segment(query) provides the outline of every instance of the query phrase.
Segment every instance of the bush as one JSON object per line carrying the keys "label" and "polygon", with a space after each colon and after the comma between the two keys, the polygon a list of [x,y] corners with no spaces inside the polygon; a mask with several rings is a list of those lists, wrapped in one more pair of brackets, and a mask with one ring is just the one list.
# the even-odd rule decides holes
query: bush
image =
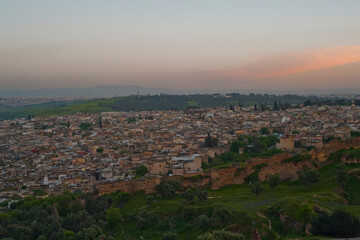
{"label": "bush", "polygon": [[175,180],[171,180],[167,181],[168,180],[162,180],[160,184],[155,187],[155,191],[160,195],[165,198],[170,199],[174,198],[177,192],[181,192],[183,189],[183,188],[180,181]]}
{"label": "bush", "polygon": [[196,218],[196,217],[198,214],[195,208],[194,207],[186,206],[188,207],[184,207],[182,211],[182,216],[185,220],[190,221],[191,221]]}
{"label": "bush", "polygon": [[292,162],[296,164],[302,161],[304,161],[312,158],[311,157],[309,154],[304,154],[306,155],[298,155],[284,160],[280,163],[288,163]]}
{"label": "bush", "polygon": [[227,208],[221,207],[223,208],[219,208],[215,209],[213,216],[213,217],[221,223],[221,227],[222,226],[230,221],[232,214]]}
{"label": "bush", "polygon": [[259,196],[260,193],[264,191],[264,189],[260,182],[258,181],[254,182],[249,183],[249,186],[252,193],[253,193],[257,196]]}
{"label": "bush", "polygon": [[140,212],[136,219],[137,223],[137,225],[140,229],[144,229],[150,226],[150,225],[157,224],[158,222],[158,218],[152,213],[145,211],[141,211],[143,212]]}
{"label": "bush", "polygon": [[83,122],[85,123],[81,123],[79,126],[82,131],[85,131],[90,130],[90,129],[92,125],[91,123]]}
{"label": "bush", "polygon": [[186,200],[188,203],[193,202],[195,197],[195,193],[190,190],[192,189],[187,189],[182,195],[183,198],[186,199]]}
{"label": "bush", "polygon": [[37,189],[35,190],[34,191],[33,196],[43,196],[47,195],[47,192],[43,189]]}
{"label": "bush", "polygon": [[146,166],[142,165],[140,166],[135,170],[136,172],[136,176],[135,176],[136,178],[144,176],[148,173],[148,168]]}

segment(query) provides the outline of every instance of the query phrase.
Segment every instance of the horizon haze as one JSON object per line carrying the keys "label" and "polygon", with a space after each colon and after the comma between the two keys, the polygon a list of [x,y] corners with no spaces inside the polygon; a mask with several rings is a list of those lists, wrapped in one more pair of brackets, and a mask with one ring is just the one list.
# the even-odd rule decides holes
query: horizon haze
{"label": "horizon haze", "polygon": [[337,1],[333,0],[305,1],[259,1],[255,2],[230,0],[220,1],[213,0],[199,1],[147,1],[143,0],[127,1],[111,1],[101,2],[92,0],[86,1],[21,1],[4,1],[0,3],[0,87],[1,91],[64,88],[91,88],[101,85],[130,86],[140,86],[146,88],[163,88],[181,91],[225,90],[294,92],[304,89],[320,90],[319,92],[335,92],[342,89],[360,89],[360,17],[358,13],[360,2],[355,0]]}

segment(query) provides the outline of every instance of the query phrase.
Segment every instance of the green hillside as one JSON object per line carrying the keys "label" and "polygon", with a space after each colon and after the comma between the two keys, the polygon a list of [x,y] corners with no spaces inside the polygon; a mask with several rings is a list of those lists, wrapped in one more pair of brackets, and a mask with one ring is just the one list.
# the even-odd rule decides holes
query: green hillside
{"label": "green hillside", "polygon": [[96,113],[110,111],[131,111],[154,110],[182,110],[195,107],[228,107],[231,105],[253,106],[255,104],[262,104],[271,105],[275,102],[287,104],[300,104],[309,99],[316,100],[316,97],[308,97],[293,95],[285,95],[281,96],[256,94],[245,95],[239,94],[230,94],[225,96],[217,94],[199,94],[197,95],[166,95],[144,96],[132,96],[80,101],[54,102],[44,104],[32,105],[21,107],[10,107],[0,106],[0,120],[10,119],[24,117],[31,115],[38,116],[61,115],[73,114],[78,112],[89,113]]}
{"label": "green hillside", "polygon": [[[17,239],[141,239],[210,239],[252,239],[251,232],[253,228],[258,229],[262,239],[325,239],[339,237],[347,237],[360,236],[360,197],[359,193],[360,185],[360,164],[339,165],[339,157],[354,151],[350,149],[333,154],[331,162],[319,169],[319,181],[310,187],[298,181],[292,182],[281,182],[272,190],[267,183],[261,183],[263,190],[258,196],[251,192],[248,185],[232,185],[219,190],[181,189],[177,182],[165,182],[157,188],[158,195],[146,195],[140,192],[135,194],[119,193],[114,193],[98,197],[87,194],[65,193],[59,196],[42,199],[31,197],[12,204],[12,210],[0,214],[0,235]],[[321,231],[327,236],[306,236],[306,226],[309,222],[318,228],[311,231],[315,233]],[[347,175],[342,182],[338,180],[339,169],[343,169]],[[180,190],[181,194],[174,193]]]}

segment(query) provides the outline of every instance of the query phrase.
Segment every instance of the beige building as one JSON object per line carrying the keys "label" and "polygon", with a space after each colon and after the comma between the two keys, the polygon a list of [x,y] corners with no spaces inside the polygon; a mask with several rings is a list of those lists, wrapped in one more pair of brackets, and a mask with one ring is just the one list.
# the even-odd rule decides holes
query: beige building
{"label": "beige building", "polygon": [[280,143],[277,144],[277,148],[281,149],[283,151],[293,151],[295,147],[295,141],[293,137],[294,136],[284,136],[280,138]]}

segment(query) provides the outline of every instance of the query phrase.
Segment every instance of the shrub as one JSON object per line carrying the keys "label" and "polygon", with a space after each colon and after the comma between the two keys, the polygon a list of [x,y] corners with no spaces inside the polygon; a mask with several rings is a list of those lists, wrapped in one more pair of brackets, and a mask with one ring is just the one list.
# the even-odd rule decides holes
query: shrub
{"label": "shrub", "polygon": [[304,154],[306,155],[298,155],[284,160],[280,163],[288,163],[292,162],[296,164],[302,161],[304,161],[312,158],[311,157],[309,154]]}

